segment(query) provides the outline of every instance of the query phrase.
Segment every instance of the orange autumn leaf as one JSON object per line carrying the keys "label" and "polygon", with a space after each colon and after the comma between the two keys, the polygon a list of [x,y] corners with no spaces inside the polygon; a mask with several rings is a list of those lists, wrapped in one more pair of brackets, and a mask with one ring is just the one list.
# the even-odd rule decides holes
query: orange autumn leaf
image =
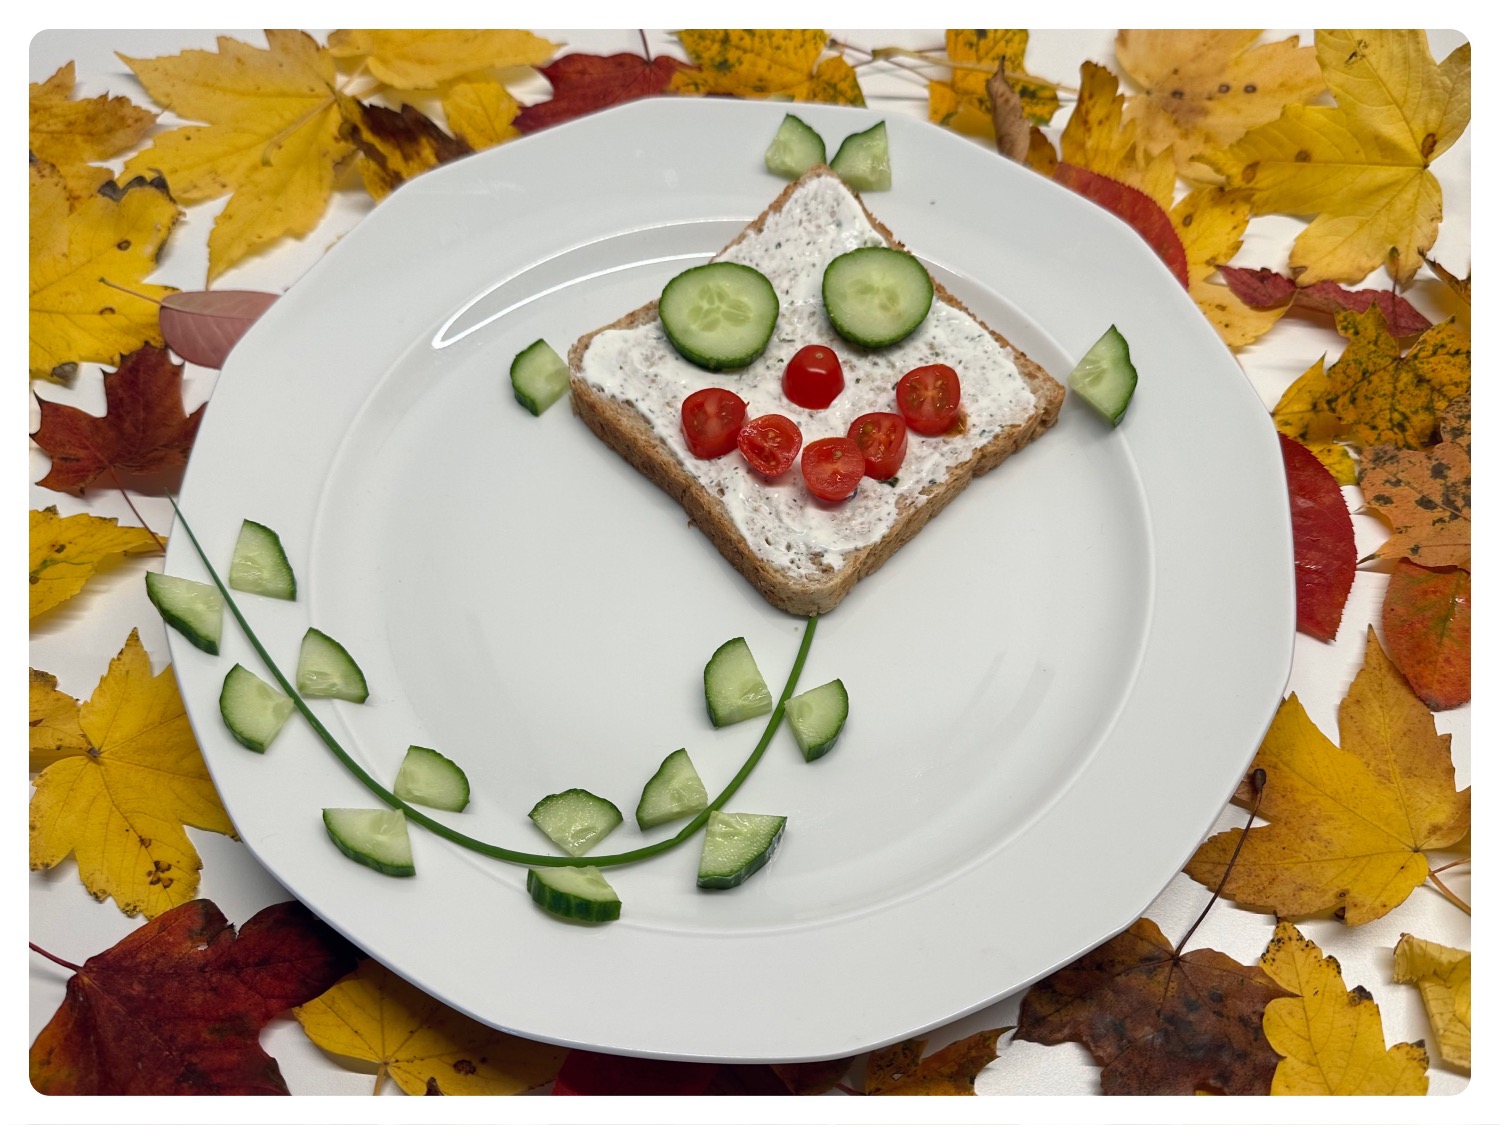
{"label": "orange autumn leaf", "polygon": [[867,1060],[864,1092],[869,1095],[932,1096],[973,1095],[976,1076],[996,1058],[998,1038],[1008,1027],[982,1031],[952,1043],[924,1058],[925,1038],[914,1038],[870,1052]]}
{"label": "orange autumn leaf", "polygon": [[83,513],[62,517],[55,506],[30,512],[30,572],[29,577],[30,615],[33,619],[73,597],[99,569],[124,556],[158,553],[163,543],[147,528],[120,526],[117,520]]}
{"label": "orange autumn leaf", "polygon": [[[1451,847],[1468,835],[1471,791],[1456,791],[1449,736],[1437,734],[1431,714],[1415,695],[1369,629],[1364,663],[1339,708],[1340,745],[1335,745],[1313,724],[1294,693],[1281,705],[1251,765],[1267,773],[1258,811],[1267,825],[1221,832],[1204,842],[1185,869],[1192,878],[1211,888],[1223,883],[1224,896],[1292,919],[1336,908],[1348,925],[1362,924],[1387,914],[1425,881],[1430,870],[1426,852]],[[1243,835],[1243,847],[1229,866]]]}
{"label": "orange autumn leaf", "polygon": [[1469,571],[1455,566],[1435,568],[1422,567],[1407,559],[1400,559],[1393,570],[1381,606],[1381,627],[1393,660],[1421,700],[1432,710],[1450,709],[1470,701],[1471,695],[1471,583]]}
{"label": "orange autumn leaf", "polygon": [[1208,148],[1225,146],[1239,140],[1249,129],[1277,119],[1285,105],[1309,102],[1326,88],[1313,48],[1299,46],[1297,36],[1256,46],[1257,30],[1171,30],[1119,30],[1115,42],[1115,56],[1123,72],[1142,87],[1142,92],[1127,98],[1125,120],[1138,123],[1140,143],[1151,156],[1172,147],[1180,170],[1185,170],[1197,154]]}
{"label": "orange autumn leaf", "polygon": [[[192,732],[171,667],[155,674],[137,632],[133,630],[89,700],[78,708],[78,723],[88,747],[49,764],[35,779],[30,805],[30,864],[33,871],[54,868],[70,855],[75,856],[80,880],[96,899],[113,897],[124,914],[153,917],[196,896],[202,862],[184,830],[185,825],[233,836],[233,828],[222,806]],[[56,726],[60,717],[52,710],[47,721]]]}
{"label": "orange autumn leaf", "polygon": [[864,99],[855,71],[842,56],[822,57],[830,44],[826,31],[809,29],[679,30],[677,37],[697,69],[675,71],[668,89],[681,94],[729,96],[751,98],[783,98],[795,101],[864,106]]}
{"label": "orange autumn leaf", "polygon": [[1380,1010],[1366,989],[1347,987],[1337,961],[1327,956],[1288,921],[1280,921],[1260,963],[1269,976],[1294,996],[1272,1001],[1265,1007],[1264,1031],[1273,1048],[1281,1055],[1270,1092],[1274,1095],[1422,1095],[1428,1091],[1428,1056],[1421,1043],[1402,1043],[1386,1049]]}
{"label": "orange autumn leaf", "polygon": [[1472,549],[1470,434],[1470,396],[1465,393],[1448,402],[1439,425],[1439,443],[1422,451],[1383,446],[1365,451],[1360,487],[1367,507],[1391,526],[1392,534],[1369,558],[1387,560],[1406,558],[1428,567],[1450,566],[1469,567]]}

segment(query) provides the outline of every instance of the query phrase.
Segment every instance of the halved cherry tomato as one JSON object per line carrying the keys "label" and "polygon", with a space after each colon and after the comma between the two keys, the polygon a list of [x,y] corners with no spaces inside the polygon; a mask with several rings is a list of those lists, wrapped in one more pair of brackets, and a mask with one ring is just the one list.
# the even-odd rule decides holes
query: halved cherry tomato
{"label": "halved cherry tomato", "polygon": [[880,481],[888,480],[895,476],[904,460],[908,444],[906,423],[900,415],[888,412],[877,412],[858,416],[850,426],[847,436],[858,444],[865,459],[865,475]]}
{"label": "halved cherry tomato", "polygon": [[794,421],[780,414],[765,414],[749,421],[740,429],[737,439],[738,447],[753,469],[768,480],[780,476],[792,466],[802,445],[802,433]]}
{"label": "halved cherry tomato", "polygon": [[897,406],[909,427],[920,434],[931,436],[944,433],[952,426],[958,415],[960,406],[960,387],[956,370],[945,364],[934,364],[916,368],[903,375],[897,386]]}
{"label": "halved cherry tomato", "polygon": [[722,388],[708,387],[690,394],[684,401],[681,409],[683,434],[690,452],[698,458],[711,459],[725,455],[736,448],[736,438],[744,422],[747,411],[747,404],[732,392]]}
{"label": "halved cherry tomato", "polygon": [[823,409],[830,405],[844,388],[844,379],[840,360],[831,348],[820,345],[808,345],[799,350],[788,363],[783,376],[783,391],[787,398],[796,405],[809,409]]}
{"label": "halved cherry tomato", "polygon": [[855,492],[865,472],[864,456],[858,444],[851,438],[830,437],[813,441],[807,445],[802,454],[801,470],[809,491],[820,499],[838,502],[846,499]]}

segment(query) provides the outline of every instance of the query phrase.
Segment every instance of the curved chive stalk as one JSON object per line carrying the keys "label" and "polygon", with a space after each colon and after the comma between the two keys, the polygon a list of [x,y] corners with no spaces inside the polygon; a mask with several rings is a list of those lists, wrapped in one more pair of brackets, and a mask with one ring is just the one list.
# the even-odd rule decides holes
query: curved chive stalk
{"label": "curved chive stalk", "polygon": [[645,846],[620,853],[573,857],[540,854],[515,850],[473,838],[429,816],[401,799],[375,779],[346,751],[308,705],[260,641],[198,541],[174,499],[170,497],[177,519],[237,623],[273,678],[321,740],[358,781],[389,806],[403,810],[408,820],[461,847],[502,861],[534,867],[615,866],[636,862],[674,849],[697,833],[712,812],[722,808],[748,777],[763,756],[783,718],[786,702],[793,695],[809,651],[818,619],[810,616],[787,681],[768,720],[763,734],[744,764],[719,794],[675,835]]}

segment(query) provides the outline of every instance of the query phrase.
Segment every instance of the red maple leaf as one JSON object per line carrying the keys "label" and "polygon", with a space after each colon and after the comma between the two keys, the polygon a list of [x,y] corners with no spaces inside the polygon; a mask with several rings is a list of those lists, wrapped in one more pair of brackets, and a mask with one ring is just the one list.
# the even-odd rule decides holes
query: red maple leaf
{"label": "red maple leaf", "polygon": [[192,900],[156,917],[107,950],[88,959],[68,982],[64,1002],[30,1048],[30,1075],[33,1087],[43,1094],[86,1095],[288,1094],[276,1061],[261,1049],[258,1034],[271,1017],[317,997],[355,967],[355,951],[346,941],[295,901],[262,909],[235,932],[212,901]]}
{"label": "red maple leaf", "polygon": [[189,416],[184,411],[181,392],[182,366],[172,363],[166,349],[147,344],[123,358],[117,371],[104,373],[105,415],[95,416],[71,406],[40,399],[41,425],[31,438],[53,459],[48,473],[39,483],[43,487],[79,495],[102,474],[112,471],[118,476],[143,477],[184,467],[202,417],[202,405]]}
{"label": "red maple leaf", "polygon": [[1354,578],[1357,558],[1353,527],[1341,489],[1333,476],[1309,449],[1283,434],[1279,434],[1288,483],[1293,537],[1298,631],[1328,642],[1335,637]]}
{"label": "red maple leaf", "polygon": [[529,133],[616,104],[661,93],[678,70],[696,69],[681,61],[665,55],[650,60],[630,52],[610,55],[566,54],[540,70],[553,87],[552,99],[521,108],[512,124],[523,133]]}

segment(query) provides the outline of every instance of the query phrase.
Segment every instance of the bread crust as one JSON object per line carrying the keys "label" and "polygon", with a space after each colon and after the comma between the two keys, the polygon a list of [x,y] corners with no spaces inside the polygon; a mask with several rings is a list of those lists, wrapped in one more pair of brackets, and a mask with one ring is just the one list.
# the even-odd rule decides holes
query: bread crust
{"label": "bread crust", "polygon": [[[934,299],[966,313],[1012,355],[1035,400],[1032,412],[1021,424],[1004,427],[937,483],[906,503],[885,535],[868,546],[846,552],[840,567],[824,566],[819,577],[811,581],[783,571],[751,550],[722,501],[682,465],[673,451],[657,437],[648,420],[631,404],[598,391],[582,375],[582,359],[594,337],[609,330],[634,328],[658,319],[655,300],[579,338],[568,351],[572,411],[611,449],[681,504],[691,519],[723,555],[772,605],[799,616],[820,615],[833,610],[861,579],[876,571],[973,481],[1037,438],[1056,421],[1065,393],[1063,387],[1038,364],[974,314],[934,279]],[[785,206],[800,186],[811,178],[836,174],[821,164],[789,186],[723,250],[733,247]],[[892,248],[906,249],[854,193],[869,222]]]}

